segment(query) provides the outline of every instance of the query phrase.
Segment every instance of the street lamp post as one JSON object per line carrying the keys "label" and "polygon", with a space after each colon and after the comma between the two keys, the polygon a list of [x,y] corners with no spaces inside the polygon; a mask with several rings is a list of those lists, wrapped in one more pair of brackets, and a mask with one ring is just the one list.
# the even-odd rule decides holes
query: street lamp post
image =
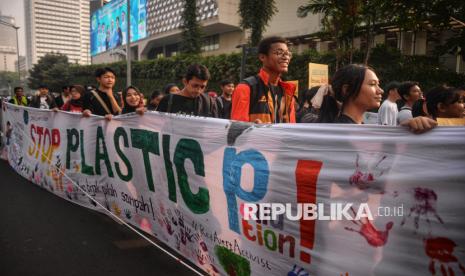
{"label": "street lamp post", "polygon": [[242,50],[241,64],[240,73],[240,81],[242,81],[245,77],[245,68],[247,60],[247,56],[251,54],[256,54],[258,51],[256,47],[251,47],[247,44],[239,44],[241,45],[237,45],[236,48],[241,48]]}
{"label": "street lamp post", "polygon": [[19,83],[21,86],[21,80],[20,65],[20,61],[19,46],[18,31],[19,27],[17,26],[13,26],[13,28],[15,28],[16,33],[16,37],[17,53],[17,63],[18,75]]}
{"label": "street lamp post", "polygon": [[131,61],[130,36],[131,29],[130,18],[130,4],[131,0],[127,0],[127,10],[126,15],[127,13],[127,19],[126,23],[128,27],[127,28],[126,50],[127,73],[127,87],[131,85],[132,80],[131,79]]}

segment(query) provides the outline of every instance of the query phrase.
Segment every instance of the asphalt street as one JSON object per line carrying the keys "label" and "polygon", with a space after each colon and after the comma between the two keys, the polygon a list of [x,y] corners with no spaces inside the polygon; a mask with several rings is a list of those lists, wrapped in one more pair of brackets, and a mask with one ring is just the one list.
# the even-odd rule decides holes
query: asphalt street
{"label": "asphalt street", "polygon": [[14,172],[6,161],[0,160],[0,276],[19,275],[99,275],[124,276],[133,275],[196,275],[193,272],[134,233],[126,227],[115,222],[107,216],[74,204],[63,199],[29,182]]}

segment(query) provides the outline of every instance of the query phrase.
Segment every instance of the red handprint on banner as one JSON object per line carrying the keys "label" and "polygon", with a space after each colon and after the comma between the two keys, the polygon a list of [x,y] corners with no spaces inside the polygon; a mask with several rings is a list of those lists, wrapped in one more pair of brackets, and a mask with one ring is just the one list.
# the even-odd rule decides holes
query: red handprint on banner
{"label": "red handprint on banner", "polygon": [[453,251],[456,246],[455,242],[447,238],[443,237],[437,237],[435,238],[430,238],[425,240],[425,251],[427,255],[431,258],[429,266],[429,271],[433,274],[431,275],[436,275],[436,261],[438,261],[440,266],[441,272],[443,276],[452,276],[456,274],[450,264],[457,263],[458,267],[462,272],[465,276],[465,267],[458,261],[457,257],[453,255]]}
{"label": "red handprint on banner", "polygon": [[[372,183],[373,184],[376,179],[375,177],[381,177],[386,170],[380,170],[379,171],[378,167],[387,157],[386,155],[382,156],[377,162],[376,160],[375,166],[371,169],[369,163],[368,165],[367,172],[362,172],[359,161],[360,161],[360,156],[361,155],[357,154],[355,165],[356,165],[354,173],[349,177],[349,182],[352,186],[356,186],[358,189],[363,190],[371,188],[375,188],[376,189],[381,190],[381,193],[385,193],[383,189],[379,187],[373,187]],[[377,174],[371,170],[378,170]]]}
{"label": "red handprint on banner", "polygon": [[[426,216],[426,221],[429,226],[431,225],[430,219],[429,219],[428,215],[432,214],[443,225],[443,221],[436,211],[436,203],[438,198],[436,193],[432,190],[427,188],[416,187],[414,190],[414,198],[415,202],[413,206],[411,207],[407,218],[410,218],[413,212],[415,214],[414,221],[414,226],[417,231],[419,227],[419,221],[421,216]],[[406,217],[404,217],[400,225],[404,225],[406,221]]]}
{"label": "red handprint on banner", "polygon": [[[356,225],[360,227],[360,230],[356,230],[352,228],[348,227],[343,227],[349,231],[356,232],[363,236],[371,246],[375,247],[379,247],[383,246],[387,243],[389,232],[393,226],[393,222],[389,222],[386,224],[385,231],[381,231],[376,228],[367,218],[362,218],[358,221],[353,220],[352,222]],[[355,218],[356,214],[351,206],[351,210]]]}

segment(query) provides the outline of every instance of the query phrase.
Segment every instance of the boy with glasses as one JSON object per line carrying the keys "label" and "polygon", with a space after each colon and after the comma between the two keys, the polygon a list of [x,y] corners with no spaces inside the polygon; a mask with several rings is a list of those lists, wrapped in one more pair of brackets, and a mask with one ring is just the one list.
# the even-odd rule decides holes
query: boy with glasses
{"label": "boy with glasses", "polygon": [[295,123],[295,103],[294,95],[296,88],[295,84],[284,82],[281,78],[282,74],[287,73],[292,54],[289,50],[285,39],[280,37],[270,37],[262,40],[258,46],[258,57],[262,64],[262,67],[257,75],[245,79],[236,88],[232,96],[232,106],[231,119],[234,120],[259,123]]}

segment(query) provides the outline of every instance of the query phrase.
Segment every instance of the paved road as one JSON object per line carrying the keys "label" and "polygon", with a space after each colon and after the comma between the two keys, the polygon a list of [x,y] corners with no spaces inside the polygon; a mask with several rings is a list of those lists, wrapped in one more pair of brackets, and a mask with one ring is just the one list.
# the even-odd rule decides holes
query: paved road
{"label": "paved road", "polygon": [[0,159],[0,276],[43,275],[80,275],[86,276],[97,275],[101,276],[136,275],[140,276],[147,275],[195,275],[194,273],[129,230],[124,226],[118,224],[106,216],[71,203],[54,195],[31,183],[15,173],[6,162]]}

